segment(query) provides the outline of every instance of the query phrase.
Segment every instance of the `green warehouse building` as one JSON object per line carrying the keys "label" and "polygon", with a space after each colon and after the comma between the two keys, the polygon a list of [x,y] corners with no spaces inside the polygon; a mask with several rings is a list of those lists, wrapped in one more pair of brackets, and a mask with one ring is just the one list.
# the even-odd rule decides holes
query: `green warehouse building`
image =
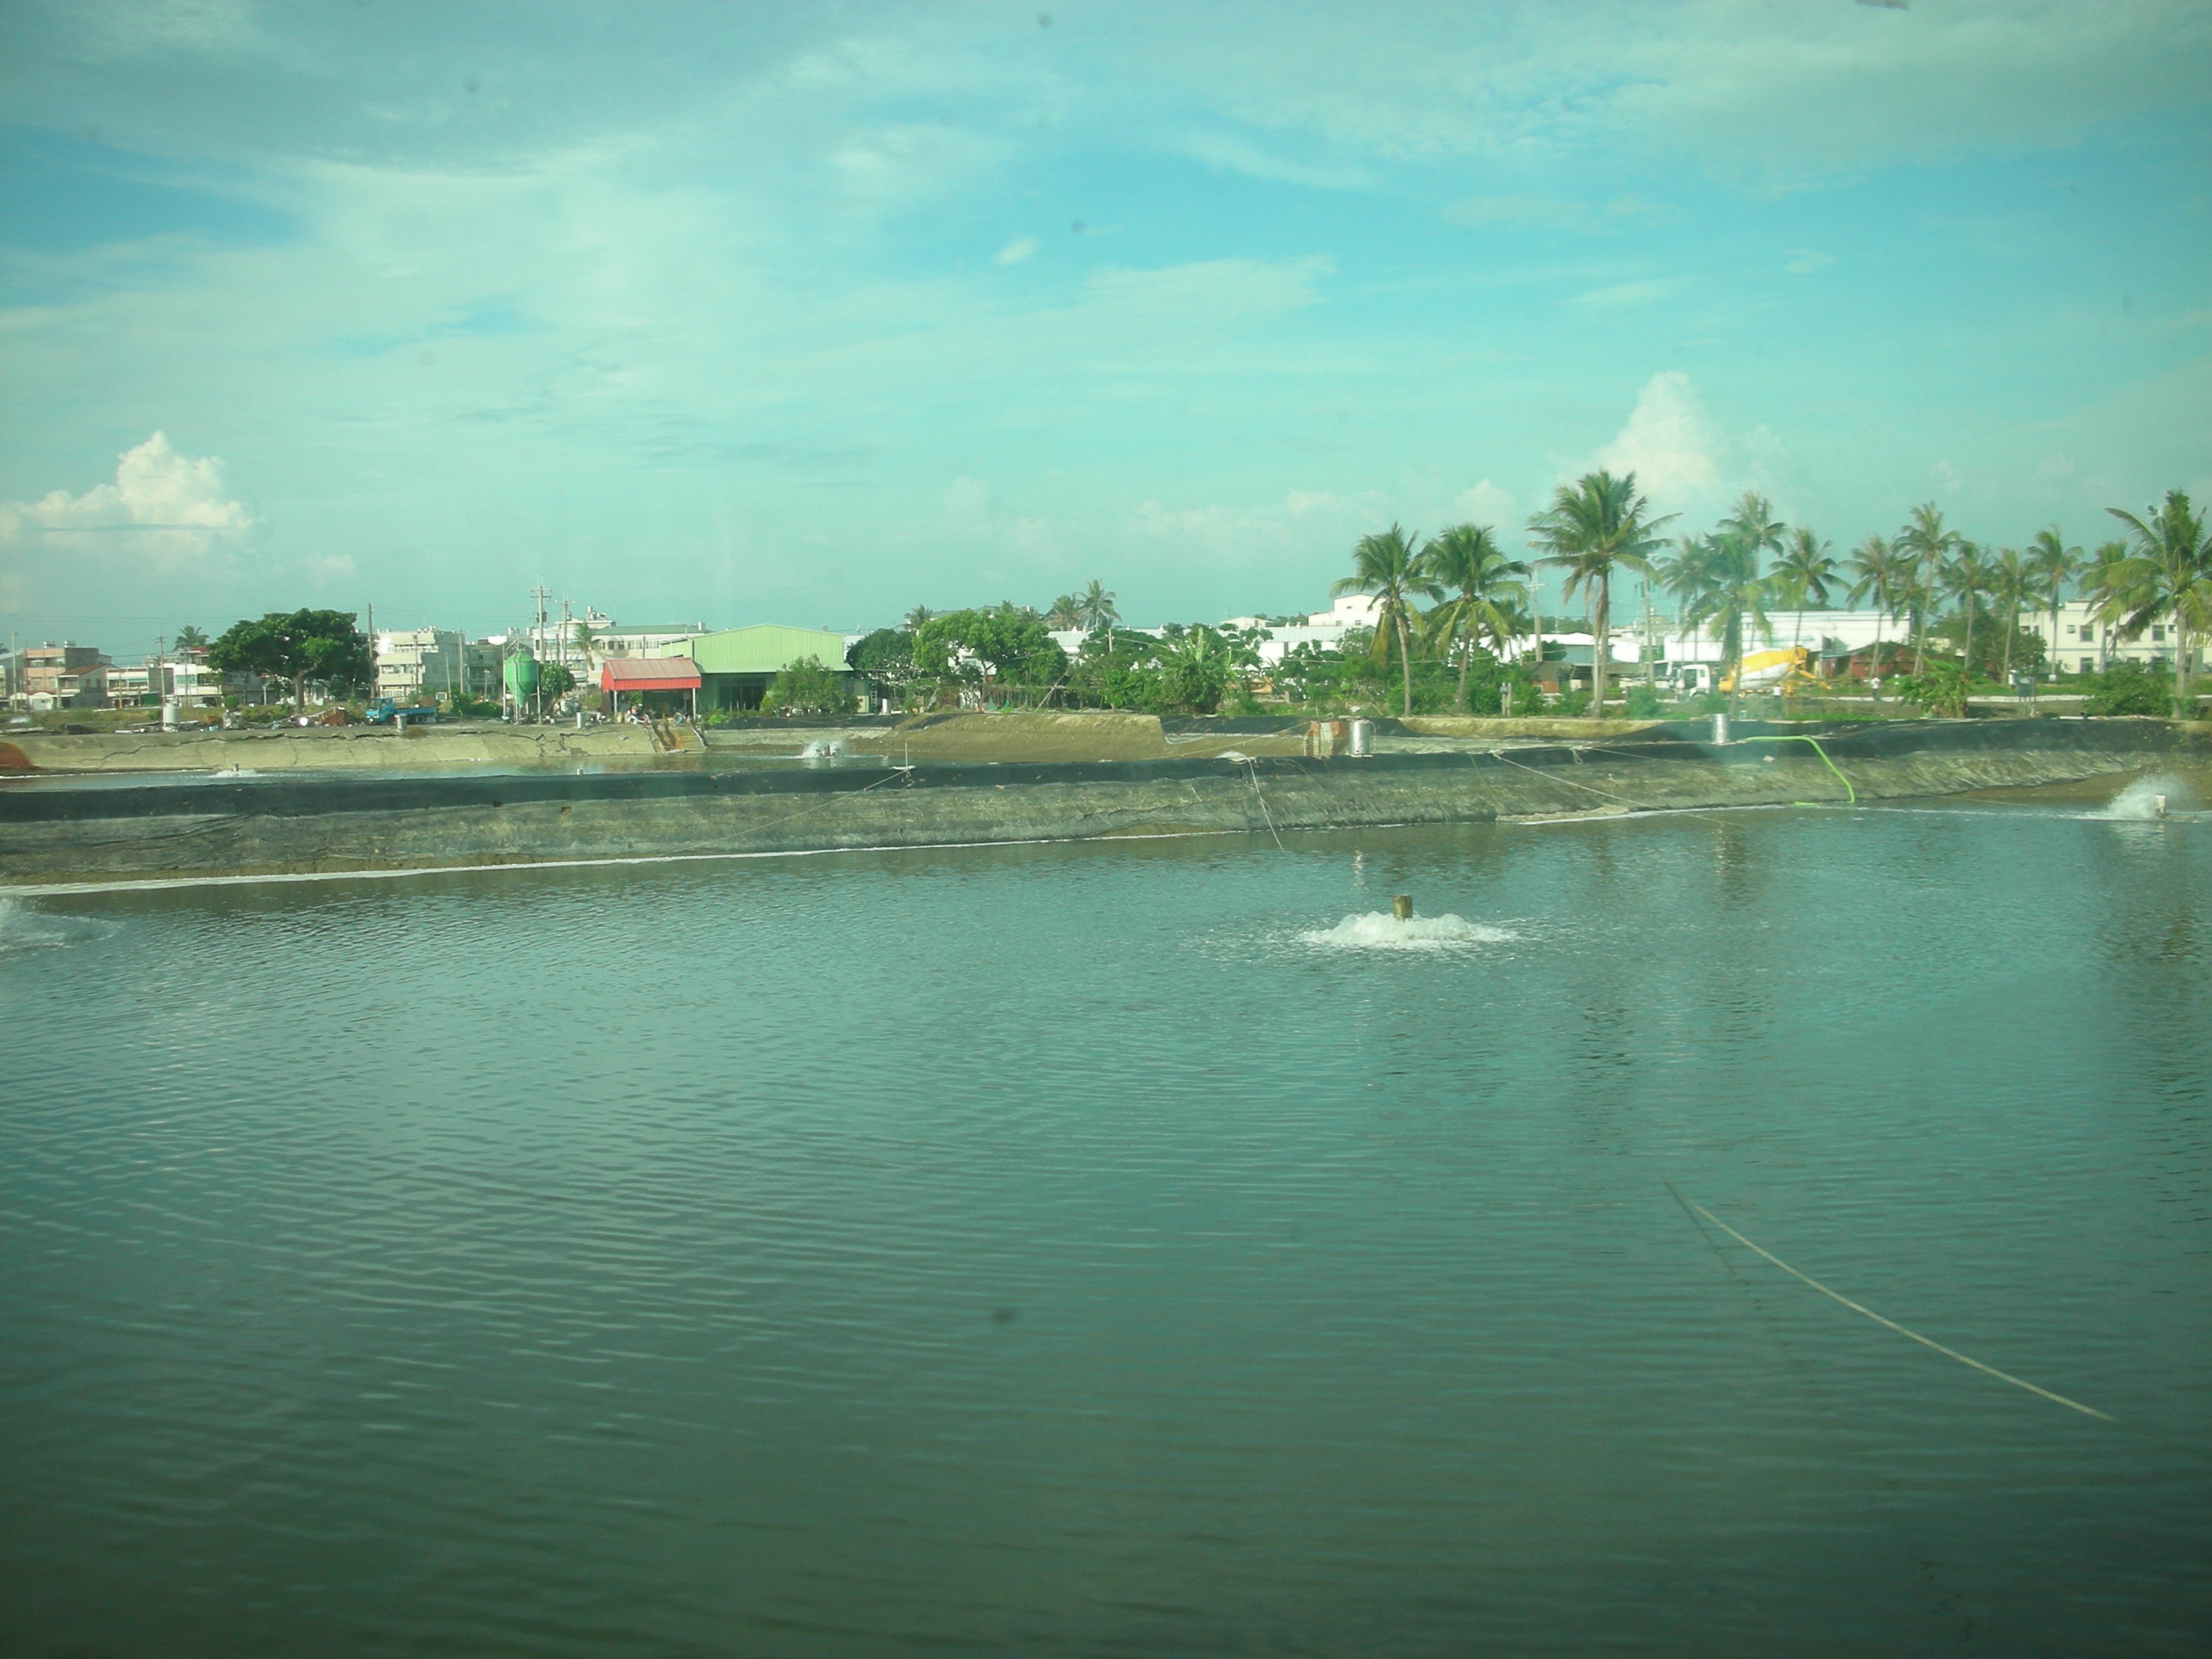
{"label": "green warehouse building", "polygon": [[775,676],[787,666],[810,656],[845,678],[850,689],[860,689],[845,667],[845,636],[839,632],[774,624],[761,624],[696,635],[663,645],[656,654],[688,657],[696,664],[701,678],[698,703],[702,714],[757,708]]}

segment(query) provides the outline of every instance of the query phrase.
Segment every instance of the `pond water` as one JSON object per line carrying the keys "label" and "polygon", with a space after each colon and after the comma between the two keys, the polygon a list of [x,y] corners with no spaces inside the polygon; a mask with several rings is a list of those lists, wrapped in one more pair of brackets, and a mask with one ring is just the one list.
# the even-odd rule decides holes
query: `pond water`
{"label": "pond water", "polygon": [[[2202,1653],[2212,1630],[2212,823],[2115,815],[2104,798],[1869,811],[1731,812],[1560,824],[877,854],[108,894],[1,902],[0,1573],[12,1652],[481,1654]],[[2093,1418],[1947,1358],[1820,1296],[1705,1222],[1690,1204],[1877,1314],[2115,1419]]]}

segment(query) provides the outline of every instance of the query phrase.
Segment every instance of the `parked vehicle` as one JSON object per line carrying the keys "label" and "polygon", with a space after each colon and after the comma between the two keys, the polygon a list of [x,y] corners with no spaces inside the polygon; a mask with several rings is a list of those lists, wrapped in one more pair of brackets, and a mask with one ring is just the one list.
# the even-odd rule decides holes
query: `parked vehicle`
{"label": "parked vehicle", "polygon": [[416,721],[434,720],[439,718],[439,711],[434,705],[398,707],[391,697],[382,697],[369,704],[364,713],[364,720],[374,724],[392,723],[398,720]]}

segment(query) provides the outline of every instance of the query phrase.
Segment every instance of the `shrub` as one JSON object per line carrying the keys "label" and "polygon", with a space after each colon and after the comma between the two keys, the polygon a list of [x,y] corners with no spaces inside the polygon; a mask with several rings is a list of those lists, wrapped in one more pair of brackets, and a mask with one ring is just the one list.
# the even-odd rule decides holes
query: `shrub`
{"label": "shrub", "polygon": [[1640,682],[1630,685],[1625,701],[1625,714],[1629,719],[1644,720],[1660,718],[1664,713],[1664,702],[1651,685]]}
{"label": "shrub", "polygon": [[2165,673],[2139,663],[2122,663],[2086,678],[2084,684],[2088,694],[2084,712],[2094,715],[2162,715],[2170,712],[2173,702],[2172,682]]}

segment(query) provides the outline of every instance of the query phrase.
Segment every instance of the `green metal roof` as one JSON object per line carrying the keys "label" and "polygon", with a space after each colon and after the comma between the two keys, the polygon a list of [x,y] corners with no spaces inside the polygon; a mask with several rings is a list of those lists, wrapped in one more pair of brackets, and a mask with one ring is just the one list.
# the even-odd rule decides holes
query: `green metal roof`
{"label": "green metal roof", "polygon": [[659,647],[655,654],[690,656],[703,674],[774,674],[799,659],[811,656],[833,671],[844,671],[844,636],[838,632],[773,624],[762,624],[691,635]]}

